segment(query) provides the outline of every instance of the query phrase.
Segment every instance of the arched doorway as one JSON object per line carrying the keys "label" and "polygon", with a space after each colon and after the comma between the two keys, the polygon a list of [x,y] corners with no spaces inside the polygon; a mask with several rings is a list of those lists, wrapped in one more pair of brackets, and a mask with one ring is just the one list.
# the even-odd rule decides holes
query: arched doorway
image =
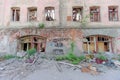
{"label": "arched doorway", "polygon": [[35,35],[29,35],[21,37],[20,37],[19,41],[21,50],[27,51],[28,50],[32,48],[34,48],[39,52],[45,52],[46,42],[46,38],[41,36]]}
{"label": "arched doorway", "polygon": [[91,52],[95,52],[93,51],[98,52],[105,52],[109,50],[111,52],[113,52],[112,47],[112,37],[108,36],[100,35],[93,35],[85,37],[85,41],[83,43],[83,47],[84,51],[90,53]]}

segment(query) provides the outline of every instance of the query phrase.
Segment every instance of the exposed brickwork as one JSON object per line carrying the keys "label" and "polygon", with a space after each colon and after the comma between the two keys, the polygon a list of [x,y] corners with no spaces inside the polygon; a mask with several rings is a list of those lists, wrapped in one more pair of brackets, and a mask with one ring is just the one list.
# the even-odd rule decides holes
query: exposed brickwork
{"label": "exposed brickwork", "polygon": [[[24,1],[18,0],[1,0],[0,3],[0,29],[1,27],[0,34],[0,52],[4,52],[9,53],[11,52],[16,53],[18,45],[19,45],[19,38],[24,36],[31,35],[37,35],[42,36],[47,38],[48,42],[53,39],[57,37],[63,37],[61,38],[67,37],[76,42],[77,48],[82,51],[84,49],[82,48],[83,44],[82,39],[87,36],[94,35],[104,35],[112,37],[112,44],[115,53],[120,53],[119,45],[120,43],[119,39],[120,27],[120,20],[117,21],[109,21],[108,8],[108,6],[118,6],[118,18],[120,19],[120,0],[96,0],[22,0]],[[84,26],[78,21],[76,22],[72,20],[72,8],[75,7],[79,7],[79,6],[83,7],[83,17],[88,16],[86,19],[87,23],[86,26]],[[99,6],[100,8],[100,22],[90,22],[90,12],[89,8],[93,6]],[[45,7],[54,7],[55,9],[55,20],[53,21],[46,21],[45,18]],[[31,7],[36,7],[37,9],[37,20],[34,22],[29,22],[27,18],[28,14],[28,8]],[[11,8],[13,7],[19,7],[20,9],[20,21],[14,21],[16,22],[11,21]],[[39,23],[44,23],[45,25],[45,29],[39,29],[37,28]],[[69,44],[66,42],[63,43],[67,46]],[[76,29],[72,29],[74,28],[76,28]],[[82,26],[82,31],[81,29]],[[54,30],[53,28],[54,26]]]}

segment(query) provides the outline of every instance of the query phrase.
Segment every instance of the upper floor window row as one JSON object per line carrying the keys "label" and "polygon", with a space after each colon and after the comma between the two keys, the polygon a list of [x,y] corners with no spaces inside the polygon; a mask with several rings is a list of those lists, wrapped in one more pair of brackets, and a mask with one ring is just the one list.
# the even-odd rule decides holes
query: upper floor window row
{"label": "upper floor window row", "polygon": [[[90,7],[90,15],[89,15],[91,23],[92,22],[99,22],[100,20],[100,8],[98,7]],[[83,7],[73,7],[72,12],[72,17],[73,21],[81,21],[83,18]]]}
{"label": "upper floor window row", "polygon": [[[90,13],[89,17],[91,22],[100,22],[100,7],[98,6],[93,6],[95,7],[90,7],[89,9]],[[118,21],[119,20],[118,11],[118,6],[109,6],[108,9],[108,17],[109,21]],[[83,7],[73,7],[72,10],[72,20],[75,21],[81,21],[83,18]],[[55,8],[53,7],[45,7],[44,12],[44,16],[46,21],[54,21],[55,19]],[[27,13],[27,20],[30,21],[37,21],[37,7],[29,7]],[[20,21],[20,8],[18,7],[15,7],[11,8],[11,21]]]}
{"label": "upper floor window row", "polygon": [[[94,6],[89,8],[90,14],[89,15],[91,23],[92,22],[100,22],[100,18],[101,20],[100,15],[100,7],[98,6]],[[118,17],[119,17],[118,14],[118,7],[116,6],[109,6],[108,9],[108,17],[109,21],[118,21],[119,20]],[[83,7],[73,7],[72,10],[72,20],[75,21],[81,21],[83,18]]]}
{"label": "upper floor window row", "polygon": [[[45,14],[45,20],[48,21],[54,21],[55,19],[55,8],[53,7],[45,7],[44,16]],[[37,21],[37,7],[29,7],[27,13],[27,20],[30,21]],[[18,7],[15,7],[11,8],[11,21],[20,21],[20,8]]]}

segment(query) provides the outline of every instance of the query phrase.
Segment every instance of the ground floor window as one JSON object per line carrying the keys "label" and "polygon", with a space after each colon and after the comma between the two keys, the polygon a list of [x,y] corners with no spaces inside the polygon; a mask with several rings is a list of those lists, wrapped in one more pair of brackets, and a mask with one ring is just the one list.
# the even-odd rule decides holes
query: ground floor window
{"label": "ground floor window", "polygon": [[89,53],[92,52],[105,52],[109,50],[111,53],[112,51],[112,37],[100,35],[93,35],[95,36],[91,36],[85,37],[86,41],[83,42],[83,45],[84,51]]}
{"label": "ground floor window", "polygon": [[34,48],[38,51],[41,52],[45,52],[46,42],[46,38],[39,36],[23,36],[25,37],[21,37],[20,40],[20,44],[21,50],[27,51],[28,50],[32,48]]}

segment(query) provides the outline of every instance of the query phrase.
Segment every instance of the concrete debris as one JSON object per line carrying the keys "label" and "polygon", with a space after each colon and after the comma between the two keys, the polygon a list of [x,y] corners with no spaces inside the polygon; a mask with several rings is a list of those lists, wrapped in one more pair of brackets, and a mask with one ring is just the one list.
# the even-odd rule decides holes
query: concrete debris
{"label": "concrete debris", "polygon": [[112,61],[116,66],[120,66],[120,61],[116,60],[112,60]]}
{"label": "concrete debris", "polygon": [[95,75],[99,74],[99,72],[96,67],[91,64],[90,64],[86,66],[82,66],[81,71],[82,72],[89,73],[93,75]]}
{"label": "concrete debris", "polygon": [[24,57],[27,53],[23,51],[19,51],[21,52],[17,52],[17,56],[20,57]]}
{"label": "concrete debris", "polygon": [[74,65],[69,63],[63,62],[59,62],[57,63],[61,64],[73,67],[81,69],[81,66],[79,65]]}
{"label": "concrete debris", "polygon": [[86,67],[82,67],[81,71],[84,72],[91,72],[89,71],[91,70]]}
{"label": "concrete debris", "polygon": [[[41,58],[41,55],[36,55],[35,54],[34,59],[31,63],[26,63],[24,59],[20,59],[16,58],[15,59],[5,60],[0,62],[0,79],[5,80],[24,80],[25,77],[29,75],[38,70],[45,70],[43,69],[47,70],[45,69],[50,70],[58,70],[55,72],[59,72],[61,73],[65,71],[71,70],[72,71],[77,71],[75,70],[80,71],[81,69],[81,72],[86,73],[88,73],[92,75],[97,75],[110,69],[110,68],[107,67],[110,65],[111,65],[111,63],[107,63],[108,66],[102,64],[90,63],[85,62],[84,64],[84,62],[78,65],[74,65],[67,62],[57,62],[53,60],[50,60],[45,58]],[[120,67],[120,62],[118,61],[113,61],[115,65],[119,65]],[[6,78],[8,79],[5,79]]]}
{"label": "concrete debris", "polygon": [[97,71],[96,67],[92,66],[89,66],[89,69],[93,71]]}
{"label": "concrete debris", "polygon": [[0,71],[5,70],[5,69],[1,67],[0,70]]}

